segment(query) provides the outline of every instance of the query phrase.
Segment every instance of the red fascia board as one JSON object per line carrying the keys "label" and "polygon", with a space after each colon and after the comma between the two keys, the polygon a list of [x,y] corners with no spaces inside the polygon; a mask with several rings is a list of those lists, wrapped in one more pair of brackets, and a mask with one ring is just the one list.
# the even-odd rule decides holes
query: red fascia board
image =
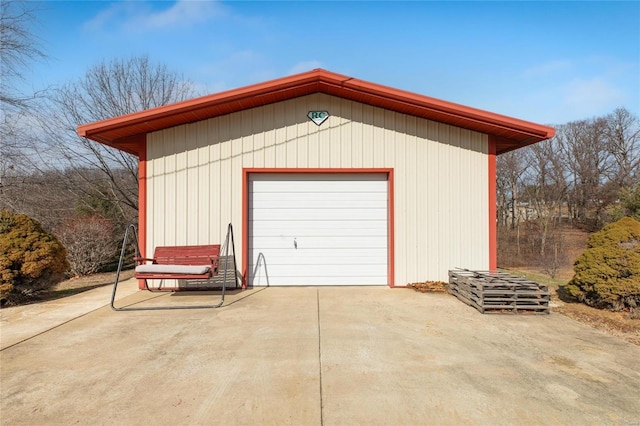
{"label": "red fascia board", "polygon": [[400,104],[405,104],[408,110],[413,108],[424,109],[448,115],[452,117],[484,124],[489,124],[506,129],[511,129],[519,132],[546,139],[552,137],[555,133],[554,129],[550,127],[490,112],[450,102],[376,84],[360,80],[352,79],[344,82],[344,86],[362,93],[367,93],[396,104],[394,109],[398,110]]}
{"label": "red fascia board", "polygon": [[[224,114],[248,108],[242,103],[249,99],[253,102],[253,106],[259,106],[288,98],[282,93],[292,89],[300,89],[307,85],[317,83],[318,79],[313,71],[311,72],[283,78],[201,97],[168,105],[79,126],[77,131],[79,135],[91,139],[98,134],[134,126],[139,126],[143,127],[154,121],[160,120],[180,114],[184,115],[192,112],[194,121],[202,119],[197,112],[204,109],[225,105]],[[304,92],[309,94],[313,89]],[[309,78],[304,76],[310,74]],[[190,121],[185,119],[185,123]]]}
{"label": "red fascia board", "polygon": [[555,133],[553,128],[433,98],[356,79],[317,68],[312,71],[248,86],[173,104],[84,125],[78,127],[78,135],[136,154],[125,147],[123,141],[133,136],[268,104],[316,92],[320,92],[408,114],[432,119],[465,128],[504,137],[510,142],[503,152],[553,137]]}

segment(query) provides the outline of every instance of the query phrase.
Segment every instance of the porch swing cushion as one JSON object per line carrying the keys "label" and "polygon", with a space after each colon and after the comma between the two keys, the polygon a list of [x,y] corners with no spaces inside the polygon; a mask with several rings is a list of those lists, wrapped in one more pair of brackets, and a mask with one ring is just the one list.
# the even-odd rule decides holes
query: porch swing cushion
{"label": "porch swing cushion", "polygon": [[164,274],[187,275],[202,275],[209,274],[211,270],[211,265],[183,265],[161,264],[145,264],[136,266],[135,270],[136,274]]}

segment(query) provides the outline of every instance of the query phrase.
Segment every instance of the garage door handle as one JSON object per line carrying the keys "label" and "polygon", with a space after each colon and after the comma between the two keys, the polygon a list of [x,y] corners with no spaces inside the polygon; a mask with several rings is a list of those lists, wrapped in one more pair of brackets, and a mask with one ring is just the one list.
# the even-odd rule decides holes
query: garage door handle
{"label": "garage door handle", "polygon": [[297,241],[295,237],[293,243],[294,244],[294,248],[297,249]]}

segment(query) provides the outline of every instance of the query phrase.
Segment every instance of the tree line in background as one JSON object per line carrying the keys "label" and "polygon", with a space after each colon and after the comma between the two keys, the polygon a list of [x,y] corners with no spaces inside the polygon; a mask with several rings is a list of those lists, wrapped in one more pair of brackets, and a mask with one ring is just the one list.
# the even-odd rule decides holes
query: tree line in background
{"label": "tree line in background", "polygon": [[619,108],[609,114],[556,126],[556,135],[552,139],[501,155],[497,160],[497,196],[499,264],[512,266],[531,265],[545,265],[550,276],[554,276],[560,264],[566,261],[564,233],[571,227],[577,227],[591,233],[627,215],[640,220],[640,120],[624,108]]}
{"label": "tree line in background", "polygon": [[[102,62],[89,69],[82,78],[34,93],[21,93],[19,89],[30,63],[47,59],[27,29],[37,11],[31,2],[3,1],[0,5],[0,52],[2,56],[2,75],[0,89],[0,210],[25,214],[41,223],[44,230],[53,233],[66,249],[70,266],[68,272],[72,275],[85,275],[108,268],[117,254],[117,245],[127,224],[137,222],[137,159],[131,155],[79,137],[75,132],[78,125],[152,108],[195,97],[194,85],[162,64],[155,64],[144,56]],[[623,215],[638,216],[640,209],[639,176],[640,150],[639,119],[622,107],[608,115],[559,125],[554,139],[499,156],[497,167],[497,195],[499,264],[515,265],[520,261],[549,265],[552,275],[563,254],[563,228],[577,226],[592,231]]]}
{"label": "tree line in background", "polygon": [[[80,137],[76,133],[76,126],[159,106],[193,97],[192,86],[184,82],[178,75],[167,70],[165,66],[152,64],[146,57],[135,57],[127,59],[101,63],[87,71],[83,78],[59,87],[49,89],[38,98],[28,102],[23,106],[6,109],[3,113],[3,143],[0,149],[0,207],[26,214],[36,219],[56,235],[67,248],[72,274],[81,275],[94,272],[110,262],[114,251],[113,242],[123,231],[126,224],[137,222],[138,160],[133,156]],[[90,263],[85,257],[88,239],[99,242],[101,255],[92,256]]]}
{"label": "tree line in background", "polygon": [[[154,63],[144,56],[104,61],[90,68],[81,78],[35,92],[20,88],[29,86],[26,77],[31,63],[48,59],[29,29],[40,11],[37,3],[11,0],[0,2],[0,71],[0,210],[4,214],[0,229],[3,242],[0,264],[2,270],[26,270],[26,254],[18,255],[14,249],[21,246],[24,252],[45,252],[33,244],[36,234],[51,233],[65,247],[68,260],[67,274],[74,276],[89,274],[109,268],[117,254],[116,246],[127,224],[137,222],[138,199],[137,194],[138,176],[137,159],[130,155],[81,138],[75,133],[78,125],[152,108],[195,97],[194,85],[162,64]],[[3,274],[0,287],[24,281],[34,288],[34,277],[25,272],[22,276],[14,276],[11,283],[8,274]],[[9,224],[25,224],[25,233],[32,233],[34,237],[30,239],[21,234],[10,233]],[[28,221],[16,213],[22,213],[42,224],[42,229]],[[56,274],[44,273],[44,280],[52,281]]]}

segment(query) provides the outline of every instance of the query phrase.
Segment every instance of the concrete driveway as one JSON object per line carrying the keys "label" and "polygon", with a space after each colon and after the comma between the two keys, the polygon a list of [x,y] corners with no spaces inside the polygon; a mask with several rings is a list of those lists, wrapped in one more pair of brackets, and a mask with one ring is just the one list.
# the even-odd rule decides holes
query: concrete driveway
{"label": "concrete driveway", "polygon": [[[557,314],[534,316],[482,315],[451,296],[380,287],[254,289],[229,295],[225,306],[216,310],[113,312],[106,306],[111,288],[107,287],[53,302],[1,310],[1,425],[27,424],[190,425],[209,424],[284,425],[565,424],[640,425],[640,348]],[[215,297],[198,294],[161,295],[135,291],[135,283],[131,280],[119,304],[187,304],[215,301]]]}

